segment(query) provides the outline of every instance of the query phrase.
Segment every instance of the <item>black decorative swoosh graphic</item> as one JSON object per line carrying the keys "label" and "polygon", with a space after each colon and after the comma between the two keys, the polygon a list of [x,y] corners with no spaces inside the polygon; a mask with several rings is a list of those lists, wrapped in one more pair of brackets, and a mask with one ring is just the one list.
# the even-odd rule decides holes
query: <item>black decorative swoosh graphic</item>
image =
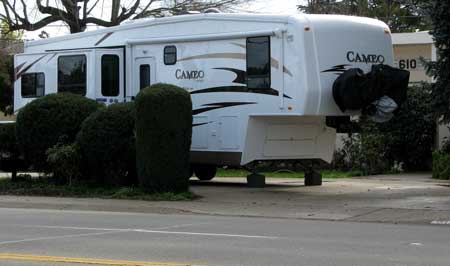
{"label": "black decorative swoosh graphic", "polygon": [[109,32],[107,33],[99,40],[95,43],[95,46],[97,46],[113,34],[115,32]]}
{"label": "black decorative swoosh graphic", "polygon": [[209,122],[206,122],[202,123],[195,123],[191,126],[194,127],[199,126],[211,123]]}
{"label": "black decorative swoosh graphic", "polygon": [[223,70],[232,72],[236,74],[236,78],[231,82],[235,83],[246,84],[246,79],[247,75],[246,71],[241,70],[233,68],[229,68],[223,67],[225,68],[212,68],[214,69]]}
{"label": "black decorative swoosh graphic", "polygon": [[[211,93],[222,92],[234,92],[249,93],[264,94],[269,95],[276,96],[280,95],[278,91],[273,89],[274,88],[266,89],[248,89],[247,86],[223,86],[219,87],[214,87],[202,89],[194,91],[191,91],[191,94]],[[292,98],[284,94],[283,97],[290,99],[292,99]]]}
{"label": "black decorative swoosh graphic", "polygon": [[196,109],[192,111],[192,114],[195,115],[209,111],[223,108],[237,106],[248,105],[252,104],[256,104],[256,102],[220,102],[216,103],[204,104],[202,108]]}
{"label": "black decorative swoosh graphic", "polygon": [[18,73],[15,76],[14,81],[16,81],[27,71],[34,65],[46,56],[48,54],[45,54],[34,61],[29,65],[22,70]]}
{"label": "black decorative swoosh graphic", "polygon": [[346,71],[348,66],[352,66],[349,64],[343,64],[341,65],[337,65],[329,69],[322,71],[322,73],[330,72],[334,72],[337,76],[338,75]]}

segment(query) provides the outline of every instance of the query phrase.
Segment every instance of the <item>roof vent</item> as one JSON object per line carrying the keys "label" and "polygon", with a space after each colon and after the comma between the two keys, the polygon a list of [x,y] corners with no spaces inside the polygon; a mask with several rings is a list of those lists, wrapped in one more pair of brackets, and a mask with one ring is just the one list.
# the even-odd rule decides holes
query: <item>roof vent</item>
{"label": "roof vent", "polygon": [[222,13],[219,9],[215,8],[209,8],[205,10],[204,9],[203,13]]}

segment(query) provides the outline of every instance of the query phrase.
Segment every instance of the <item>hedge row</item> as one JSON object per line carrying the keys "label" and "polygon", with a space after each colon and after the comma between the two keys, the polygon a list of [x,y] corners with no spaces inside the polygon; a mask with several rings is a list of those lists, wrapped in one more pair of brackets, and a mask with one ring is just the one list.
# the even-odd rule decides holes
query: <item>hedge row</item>
{"label": "hedge row", "polygon": [[17,123],[16,134],[19,147],[26,160],[31,164],[35,170],[42,171],[46,171],[48,168],[46,157],[46,151],[50,148],[54,146],[59,142],[70,143],[74,142],[76,136],[80,129],[82,122],[91,114],[102,106],[95,101],[88,99],[83,96],[65,93],[59,93],[57,94],[51,94],[37,99],[24,106],[19,112],[17,119]]}
{"label": "hedge row", "polygon": [[123,103],[113,104],[96,112],[91,115],[82,123],[80,131],[75,141],[79,145],[81,154],[84,159],[83,164],[84,176],[88,176],[94,183],[113,185],[127,185],[136,184],[136,168],[135,135],[134,131],[135,123],[135,104],[131,102],[129,103]]}
{"label": "hedge row", "polygon": [[[157,84],[140,92],[135,103],[122,103],[105,106],[81,96],[65,93],[48,95],[33,101],[20,110],[17,119],[17,126],[11,125],[0,129],[0,155],[19,148],[34,170],[52,173],[55,180],[61,183],[69,183],[79,181],[111,186],[118,186],[138,184],[136,168],[139,169],[140,184],[147,190],[162,192],[169,191],[178,192],[187,190],[189,175],[189,154],[192,130],[192,106],[189,93],[182,89],[168,84]],[[136,117],[138,124],[136,141]],[[136,144],[138,148],[136,157]],[[16,135],[18,146],[15,139]]]}

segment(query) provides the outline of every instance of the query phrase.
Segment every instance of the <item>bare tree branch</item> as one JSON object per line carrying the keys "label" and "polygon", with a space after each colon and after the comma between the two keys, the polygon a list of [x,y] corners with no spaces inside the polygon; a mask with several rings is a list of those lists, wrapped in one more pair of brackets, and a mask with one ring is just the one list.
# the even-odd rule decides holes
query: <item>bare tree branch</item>
{"label": "bare tree branch", "polygon": [[[168,15],[177,15],[184,14],[188,11],[204,11],[210,8],[221,8],[228,7],[241,2],[251,0],[177,0],[166,2],[163,0],[128,0],[130,5],[126,7],[122,5],[123,0],[111,0],[111,13],[109,19],[102,17],[98,17],[91,15],[96,8],[103,8],[97,5],[101,0],[57,0],[53,1],[45,0],[0,0],[4,9],[0,12],[0,20],[4,21],[11,30],[26,30],[30,31],[42,28],[53,22],[60,21],[66,24],[69,28],[71,33],[79,32],[85,30],[88,24],[93,24],[105,27],[115,26],[126,20],[143,18],[144,17],[162,17]],[[37,8],[40,14],[40,18],[36,20],[30,19],[29,14]],[[35,5],[30,7],[34,1]],[[18,11],[24,13],[19,15]]]}

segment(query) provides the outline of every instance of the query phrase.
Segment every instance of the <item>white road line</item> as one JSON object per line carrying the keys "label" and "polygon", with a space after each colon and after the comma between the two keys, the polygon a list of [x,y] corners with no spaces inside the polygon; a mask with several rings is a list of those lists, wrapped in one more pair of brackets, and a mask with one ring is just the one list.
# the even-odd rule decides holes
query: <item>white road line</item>
{"label": "white road line", "polygon": [[114,228],[101,228],[83,227],[64,226],[52,226],[38,225],[32,226],[34,225],[25,225],[22,227],[40,228],[44,228],[63,229],[84,230],[101,231],[131,231],[134,229]]}
{"label": "white road line", "polygon": [[17,240],[7,241],[0,242],[0,245],[10,244],[17,243],[28,242],[45,240],[49,240],[66,238],[81,237],[85,236],[102,235],[121,232],[119,231],[106,231],[108,232],[90,233],[81,234],[63,235],[50,237],[46,237],[34,238]]}
{"label": "white road line", "polygon": [[[252,235],[233,234],[215,233],[188,232],[178,231],[165,231],[160,229],[167,229],[168,228],[163,228],[159,229],[157,228],[151,230],[143,229],[121,228],[104,228],[82,227],[60,226],[46,226],[40,225],[38,226],[31,226],[29,227],[46,228],[63,229],[86,230],[116,232],[139,232],[144,233],[167,234],[190,235],[206,236],[227,237],[247,238],[266,239],[278,239],[279,237],[272,236]],[[188,226],[188,223],[183,225],[177,225],[179,227],[184,226]],[[171,227],[177,226],[175,225]]]}
{"label": "white road line", "polygon": [[450,225],[450,221],[438,221],[434,220],[436,221],[431,221],[431,224],[436,225]]}
{"label": "white road line", "polygon": [[189,232],[185,232],[179,231],[180,232],[174,231],[165,231],[149,230],[135,229],[132,231],[139,232],[151,233],[166,234],[170,234],[189,235],[210,236],[228,237],[249,238],[270,239],[276,239],[280,237],[270,236],[249,235],[231,234],[210,233]]}
{"label": "white road line", "polygon": [[187,227],[197,225],[201,225],[210,224],[212,223],[203,222],[201,223],[196,223],[184,224],[169,226],[155,228],[151,228],[151,230],[161,230],[175,228]]}

